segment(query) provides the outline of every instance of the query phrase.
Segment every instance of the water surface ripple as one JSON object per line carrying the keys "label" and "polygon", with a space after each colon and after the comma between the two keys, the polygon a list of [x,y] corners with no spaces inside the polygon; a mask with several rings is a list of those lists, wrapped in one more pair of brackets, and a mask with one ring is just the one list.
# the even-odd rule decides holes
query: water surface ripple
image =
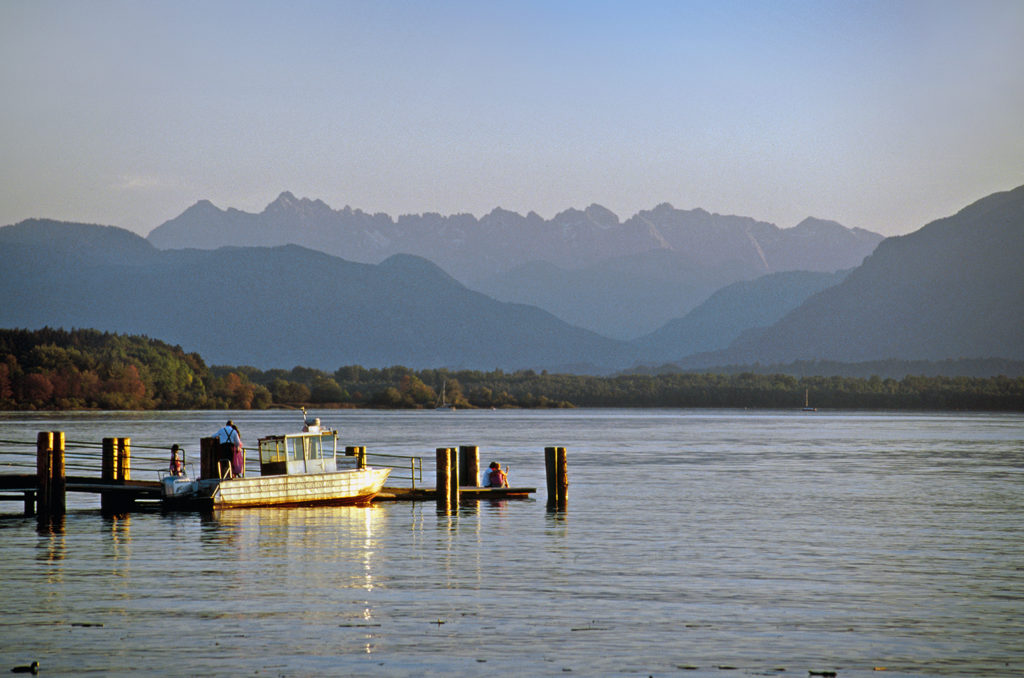
{"label": "water surface ripple", "polygon": [[[424,458],[424,471],[432,485],[434,447],[480,444],[484,462],[494,458],[511,465],[513,484],[538,487],[537,499],[464,505],[450,514],[427,502],[350,507],[239,510],[202,515],[146,513],[104,518],[94,497],[71,495],[68,517],[50,530],[17,515],[20,502],[0,504],[0,600],[0,671],[38,659],[45,675],[372,676],[491,675],[808,675],[809,671],[836,671],[839,676],[1002,676],[1024,672],[1024,415],[819,413],[671,410],[583,410],[542,412],[316,412],[351,444]],[[138,447],[137,479],[156,475],[144,469],[148,447],[182,443],[190,453],[223,422],[224,412],[0,414],[0,440],[32,440],[38,431],[61,430],[74,442],[128,435]],[[546,510],[543,447],[567,446],[571,484],[567,511]],[[295,428],[293,412],[231,413],[246,441]],[[0,463],[24,462],[7,445],[0,447]]]}

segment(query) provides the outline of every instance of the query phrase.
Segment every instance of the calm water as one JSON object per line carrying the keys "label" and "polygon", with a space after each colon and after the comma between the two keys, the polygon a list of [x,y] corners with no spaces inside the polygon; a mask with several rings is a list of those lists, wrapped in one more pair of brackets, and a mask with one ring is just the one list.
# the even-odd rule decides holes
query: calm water
{"label": "calm water", "polygon": [[[581,410],[565,412],[318,412],[350,445],[424,457],[424,474],[432,485],[434,447],[480,444],[482,460],[510,463],[513,484],[538,487],[536,500],[470,504],[448,515],[431,503],[380,504],[370,508],[315,508],[230,511],[208,516],[138,512],[124,518],[103,518],[94,497],[73,495],[63,528],[47,531],[16,515],[0,520],[0,671],[37,659],[46,675],[442,675],[808,675],[808,671],[836,670],[839,676],[999,676],[1024,673],[1024,415]],[[63,430],[72,442],[128,435],[133,443],[133,478],[155,478],[143,459],[178,441],[194,456],[198,440],[223,424],[225,413],[0,415],[0,439],[33,441],[38,430]],[[547,445],[567,446],[571,487],[567,511],[551,514],[545,507],[543,449]],[[246,440],[297,428],[294,412],[232,414]],[[4,502],[0,510],[13,514],[21,503]]]}

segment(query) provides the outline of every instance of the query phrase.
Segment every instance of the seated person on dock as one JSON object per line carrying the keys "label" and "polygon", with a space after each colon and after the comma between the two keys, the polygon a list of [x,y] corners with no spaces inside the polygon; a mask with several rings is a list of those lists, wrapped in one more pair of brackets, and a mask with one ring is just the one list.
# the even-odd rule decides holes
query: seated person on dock
{"label": "seated person on dock", "polygon": [[[181,476],[185,475],[185,471],[183,457],[183,452],[177,444],[171,446],[171,454],[169,466],[169,473],[173,476]],[[180,450],[181,455],[178,454]]]}
{"label": "seated person on dock", "polygon": [[489,465],[489,469],[484,473],[483,484],[484,487],[507,487],[509,486],[506,472],[502,470],[500,464],[493,460]]}

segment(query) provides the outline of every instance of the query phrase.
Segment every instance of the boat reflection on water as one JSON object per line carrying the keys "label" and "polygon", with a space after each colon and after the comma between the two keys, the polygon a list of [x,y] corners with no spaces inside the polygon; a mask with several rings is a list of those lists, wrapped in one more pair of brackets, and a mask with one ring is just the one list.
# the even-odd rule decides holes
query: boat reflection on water
{"label": "boat reflection on water", "polygon": [[244,511],[230,510],[213,510],[209,518],[236,535],[235,544],[246,560],[258,559],[273,568],[261,573],[261,579],[291,582],[306,587],[357,588],[369,591],[375,587],[374,556],[380,552],[387,524],[384,508],[377,506],[311,506],[307,507],[275,507],[253,508]]}

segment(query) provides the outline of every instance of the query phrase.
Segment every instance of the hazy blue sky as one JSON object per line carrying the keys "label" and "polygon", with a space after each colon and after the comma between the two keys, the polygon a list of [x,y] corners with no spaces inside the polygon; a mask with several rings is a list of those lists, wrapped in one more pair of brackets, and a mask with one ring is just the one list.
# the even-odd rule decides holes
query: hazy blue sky
{"label": "hazy blue sky", "polygon": [[117,225],[145,234],[200,199],[257,213],[283,190],[343,207],[400,214],[427,212],[484,214],[497,207],[549,217],[567,208],[601,203],[624,219],[660,203],[754,217],[789,228],[810,214],[890,235],[910,232],[987,194],[1024,184],[1024,0],[786,2],[580,1],[281,2],[0,0],[0,226],[34,216]]}

